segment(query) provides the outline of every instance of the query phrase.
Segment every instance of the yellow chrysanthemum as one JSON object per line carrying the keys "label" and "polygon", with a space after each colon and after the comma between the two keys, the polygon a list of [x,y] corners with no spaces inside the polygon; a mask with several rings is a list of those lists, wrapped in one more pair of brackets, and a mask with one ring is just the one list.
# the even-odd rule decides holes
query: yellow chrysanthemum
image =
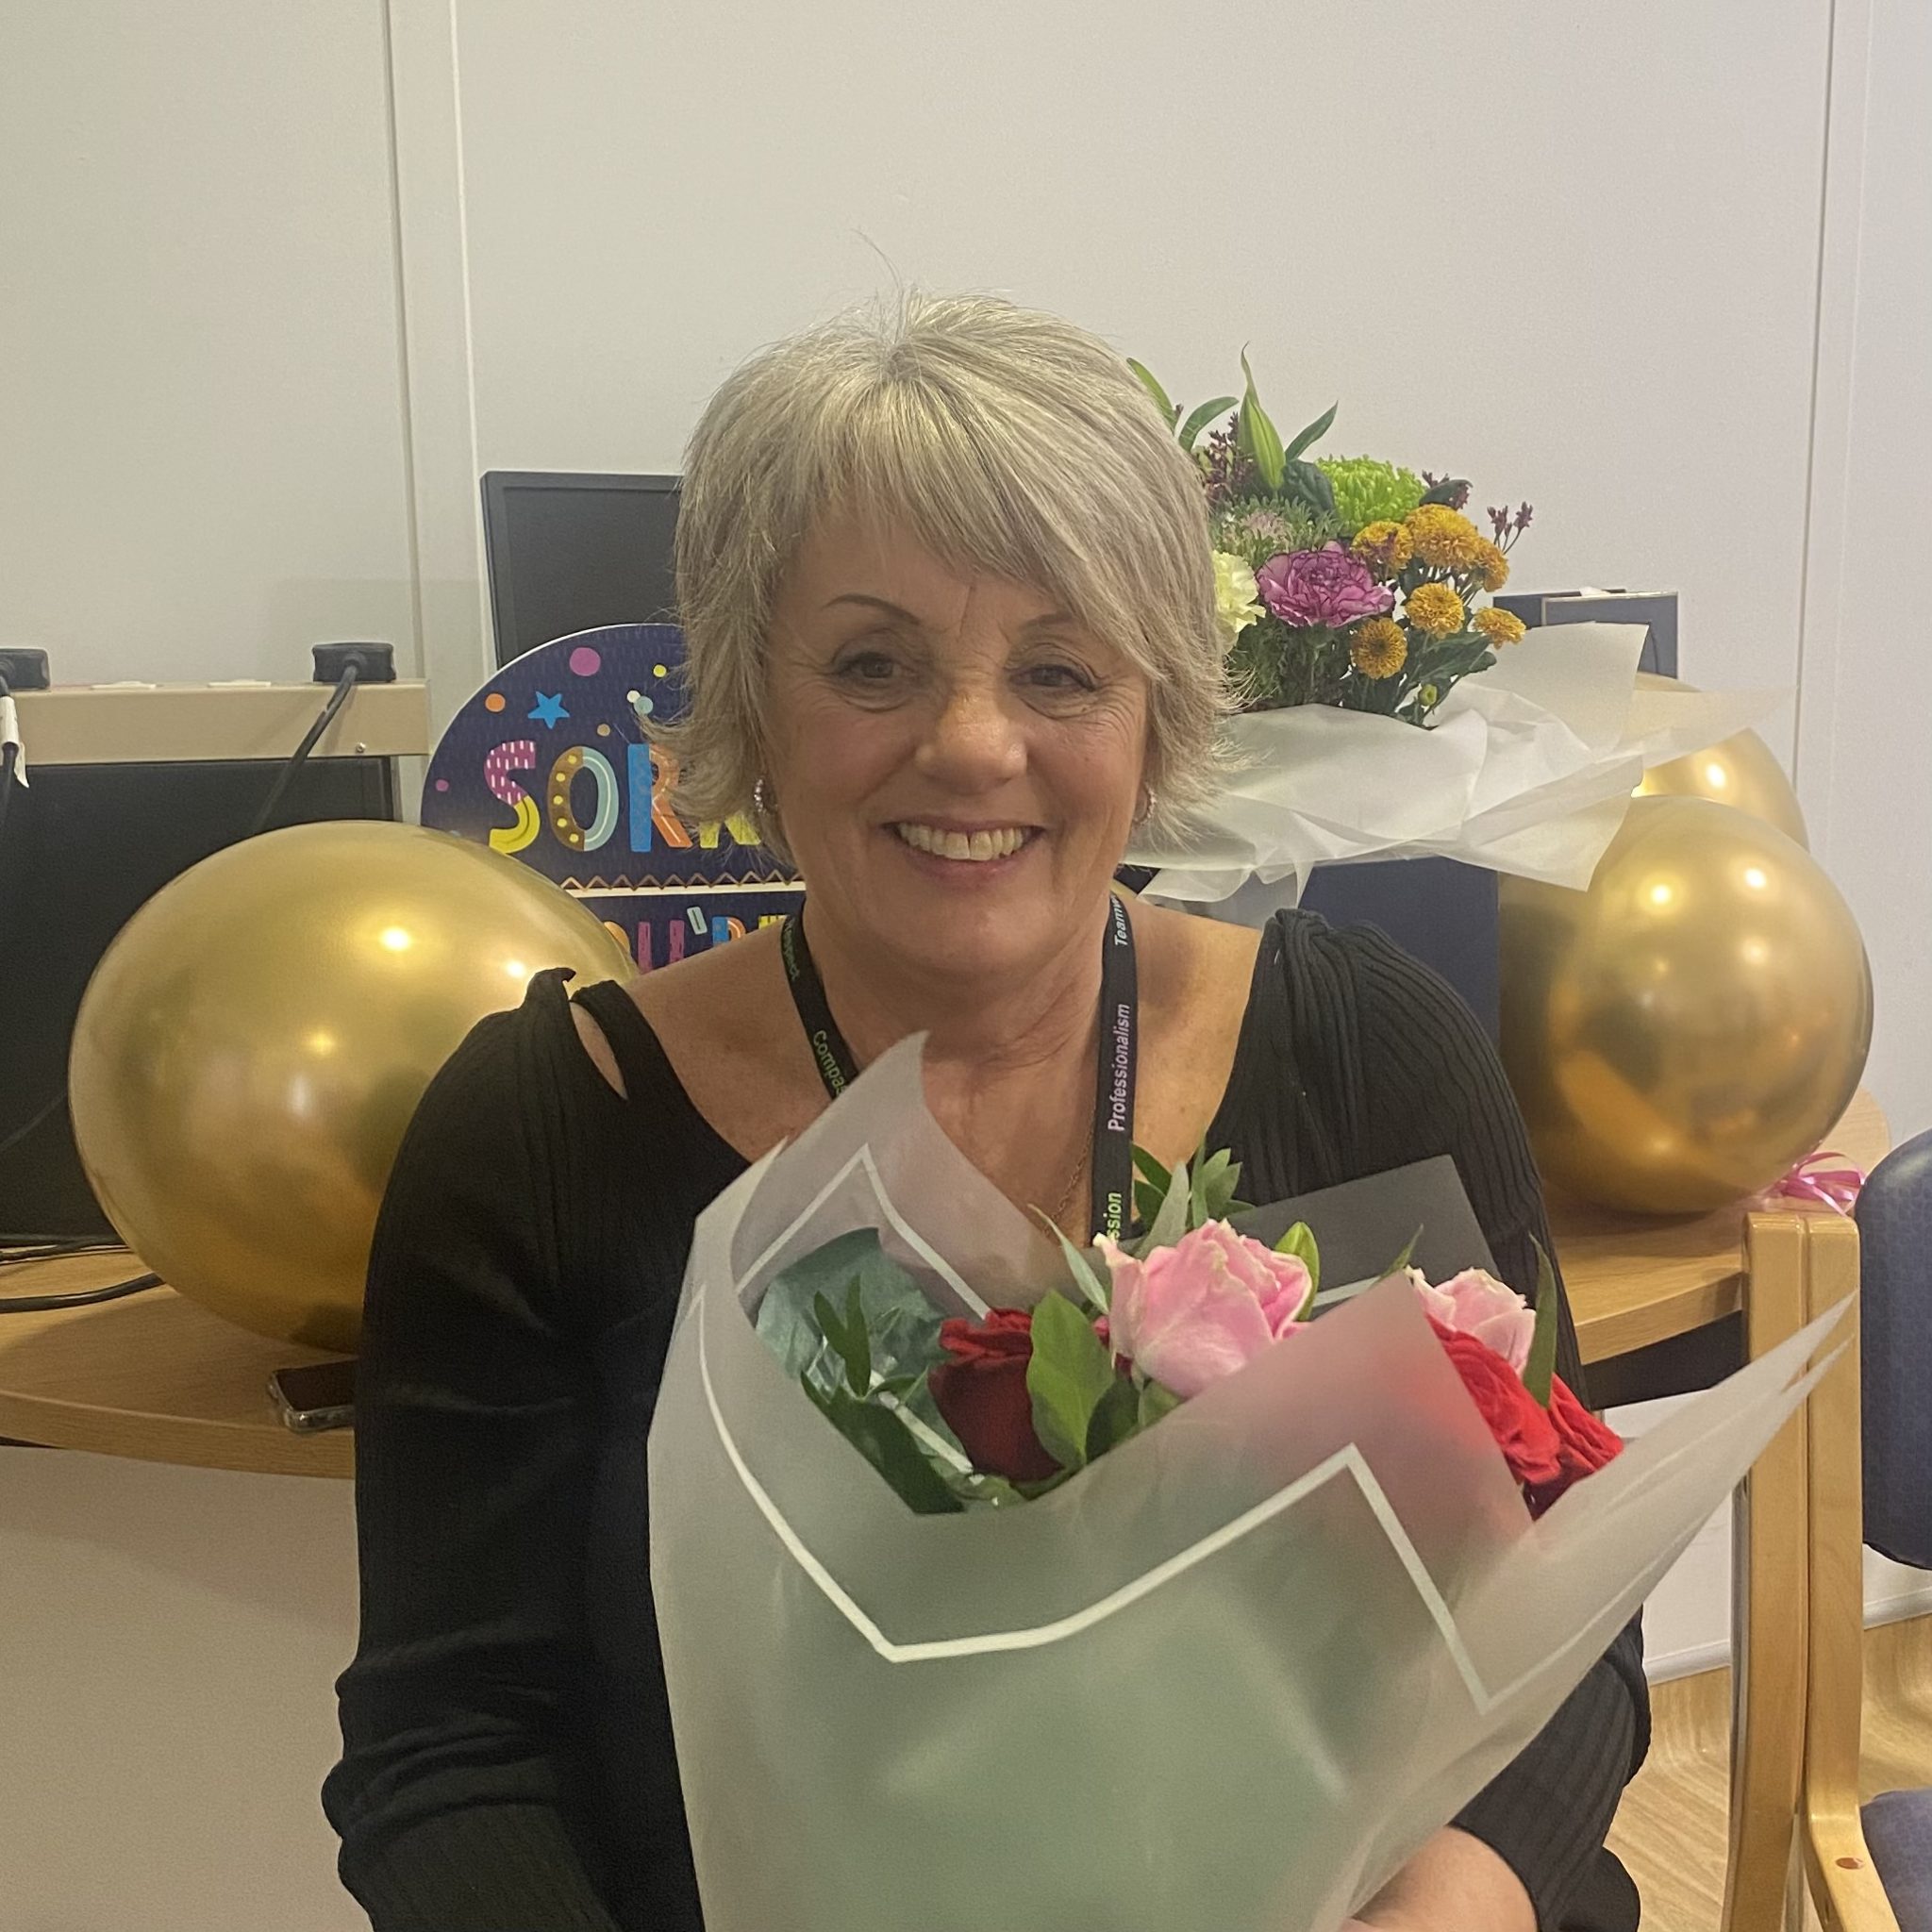
{"label": "yellow chrysanthemum", "polygon": [[1423,504],[1407,517],[1406,526],[1412,541],[1414,556],[1429,567],[1460,572],[1472,568],[1486,541],[1468,519],[1442,504]]}
{"label": "yellow chrysanthemum", "polygon": [[1433,637],[1446,636],[1462,628],[1465,617],[1463,599],[1446,584],[1428,582],[1421,585],[1409,592],[1405,605],[1405,615],[1415,627]]}
{"label": "yellow chrysanthemum", "polygon": [[1483,634],[1492,646],[1499,648],[1518,642],[1525,632],[1525,625],[1522,620],[1509,612],[1492,606],[1476,610],[1472,620],[1474,628]]}
{"label": "yellow chrysanthemum", "polygon": [[1402,670],[1407,658],[1407,643],[1401,626],[1389,617],[1369,618],[1357,626],[1351,638],[1351,660],[1356,669],[1371,679],[1381,680],[1394,675]]}
{"label": "yellow chrysanthemum", "polygon": [[1257,598],[1257,583],[1252,568],[1240,557],[1218,551],[1213,554],[1217,616],[1226,646],[1231,648],[1243,629],[1266,614]]}
{"label": "yellow chrysanthemum", "polygon": [[1507,556],[1498,545],[1488,540],[1481,540],[1471,568],[1484,590],[1493,592],[1504,587],[1509,576],[1509,566]]}
{"label": "yellow chrysanthemum", "polygon": [[1352,547],[1355,556],[1381,576],[1393,576],[1408,564],[1413,553],[1413,540],[1403,525],[1387,520],[1367,524],[1357,534]]}

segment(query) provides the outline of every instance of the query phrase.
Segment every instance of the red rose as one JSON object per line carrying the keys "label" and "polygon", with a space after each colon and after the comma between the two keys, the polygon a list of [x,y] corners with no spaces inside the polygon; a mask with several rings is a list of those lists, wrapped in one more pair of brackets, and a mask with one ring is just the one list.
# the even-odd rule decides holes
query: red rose
{"label": "red rose", "polygon": [[1034,1430],[1026,1374],[1032,1352],[1030,1310],[994,1309],[982,1324],[953,1318],[941,1324],[940,1341],[952,1359],[929,1371],[928,1383],[936,1406],[978,1470],[1018,1482],[1039,1482],[1058,1474],[1060,1466],[1041,1445]]}
{"label": "red rose", "polygon": [[1507,1460],[1513,1478],[1525,1489],[1556,1483],[1563,1470],[1559,1440],[1551,1417],[1533,1398],[1507,1359],[1471,1334],[1450,1330],[1431,1319],[1431,1324]]}
{"label": "red rose", "polygon": [[1550,1418],[1557,1441],[1560,1469],[1557,1479],[1535,1486],[1528,1498],[1533,1515],[1540,1516],[1575,1481],[1603,1468],[1624,1446],[1617,1435],[1588,1410],[1562,1380],[1553,1378]]}

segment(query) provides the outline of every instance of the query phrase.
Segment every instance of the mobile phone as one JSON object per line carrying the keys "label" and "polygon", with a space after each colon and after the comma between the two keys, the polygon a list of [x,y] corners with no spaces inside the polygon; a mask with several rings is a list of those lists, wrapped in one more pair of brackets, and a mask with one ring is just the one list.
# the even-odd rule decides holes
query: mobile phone
{"label": "mobile phone", "polygon": [[288,1429],[307,1433],[351,1425],[353,1419],[353,1401],[356,1362],[353,1358],[279,1369],[269,1377],[269,1393]]}

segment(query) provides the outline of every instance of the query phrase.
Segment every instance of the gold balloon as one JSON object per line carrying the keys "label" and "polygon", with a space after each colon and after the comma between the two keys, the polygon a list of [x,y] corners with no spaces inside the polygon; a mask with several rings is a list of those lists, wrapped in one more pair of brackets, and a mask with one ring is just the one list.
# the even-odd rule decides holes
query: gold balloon
{"label": "gold balloon", "polygon": [[[1797,796],[1777,758],[1756,731],[1745,730],[1717,744],[1650,769],[1635,790],[1635,796],[1700,796],[1744,811],[1767,823],[1808,850],[1807,830]],[[1678,680],[1641,673],[1638,685],[1653,689],[1687,689]]]}
{"label": "gold balloon", "polygon": [[365,821],[299,826],[251,840],[217,854],[172,882],[130,920],[97,967],[76,1020],[70,1072],[73,1122],[84,1166],[108,1217],[131,1248],[178,1291],[247,1329],[280,1340],[353,1352],[373,1225],[401,1137],[428,1082],[478,1019],[519,1003],[533,973],[566,965],[587,980],[631,976],[622,943],[566,892],[513,860],[436,831]]}
{"label": "gold balloon", "polygon": [[1760,1190],[1818,1146],[1857,1091],[1874,1024],[1871,975],[1856,922],[1831,881],[1804,849],[1759,820],[1705,799],[1638,797],[1586,892],[1504,878],[1501,894],[1503,1054],[1546,1177],[1581,1198],[1630,1211],[1701,1212]]}

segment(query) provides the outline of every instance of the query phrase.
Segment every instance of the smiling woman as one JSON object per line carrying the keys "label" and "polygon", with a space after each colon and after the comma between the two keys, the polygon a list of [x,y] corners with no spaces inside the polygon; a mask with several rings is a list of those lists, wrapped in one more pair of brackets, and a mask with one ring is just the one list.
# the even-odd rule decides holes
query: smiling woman
{"label": "smiling woman", "polygon": [[[397,1163],[371,1265],[357,1415],[363,1641],[341,1689],[345,1755],[325,1791],[349,1882],[380,1932],[479,1932],[515,1923],[592,1932],[699,1932],[702,1923],[648,1577],[649,1430],[696,1216],[752,1161],[810,1124],[866,1064],[919,1032],[932,1116],[994,1186],[1078,1241],[1125,1228],[1136,1144],[1170,1166],[1206,1141],[1241,1162],[1243,1192],[1267,1203],[1442,1154],[1454,1156],[1502,1278],[1527,1292],[1548,1235],[1527,1141],[1487,1036],[1448,990],[1376,935],[1285,913],[1261,934],[1118,897],[1111,882],[1135,823],[1180,816],[1217,782],[1228,700],[1201,478],[1125,361],[1074,325],[993,301],[911,297],[885,315],[846,319],[771,349],[726,381],[692,437],[677,537],[691,709],[674,732],[684,809],[703,820],[753,811],[807,881],[804,914],[619,988],[539,979],[523,1009],[480,1028],[427,1096]],[[1634,1628],[1596,1665],[1550,1729],[1365,1909],[1366,1924],[1422,1928],[1634,1927],[1635,1898],[1601,1842],[1645,1730],[1641,1653]],[[1082,1802],[1103,1807],[1128,1768],[1098,1766]],[[1579,1386],[1574,1336],[1559,1306],[1557,1372]]]}
{"label": "smiling woman", "polygon": [[[691,444],[677,531],[678,600],[690,646],[691,723],[676,732],[687,808],[699,818],[722,818],[749,805],[770,715],[765,670],[774,620],[809,539],[838,530],[846,566],[868,545],[919,555],[960,580],[994,580],[1025,592],[1029,608],[1002,614],[1092,651],[1099,638],[1147,681],[1150,782],[1174,813],[1209,790],[1220,768],[1219,719],[1229,708],[1202,481],[1126,363],[1098,339],[1058,319],[990,300],[910,296],[896,312],[850,316],[774,346],[736,372],[715,397]],[[946,611],[896,608],[891,596],[854,582],[843,589],[907,636]]]}

